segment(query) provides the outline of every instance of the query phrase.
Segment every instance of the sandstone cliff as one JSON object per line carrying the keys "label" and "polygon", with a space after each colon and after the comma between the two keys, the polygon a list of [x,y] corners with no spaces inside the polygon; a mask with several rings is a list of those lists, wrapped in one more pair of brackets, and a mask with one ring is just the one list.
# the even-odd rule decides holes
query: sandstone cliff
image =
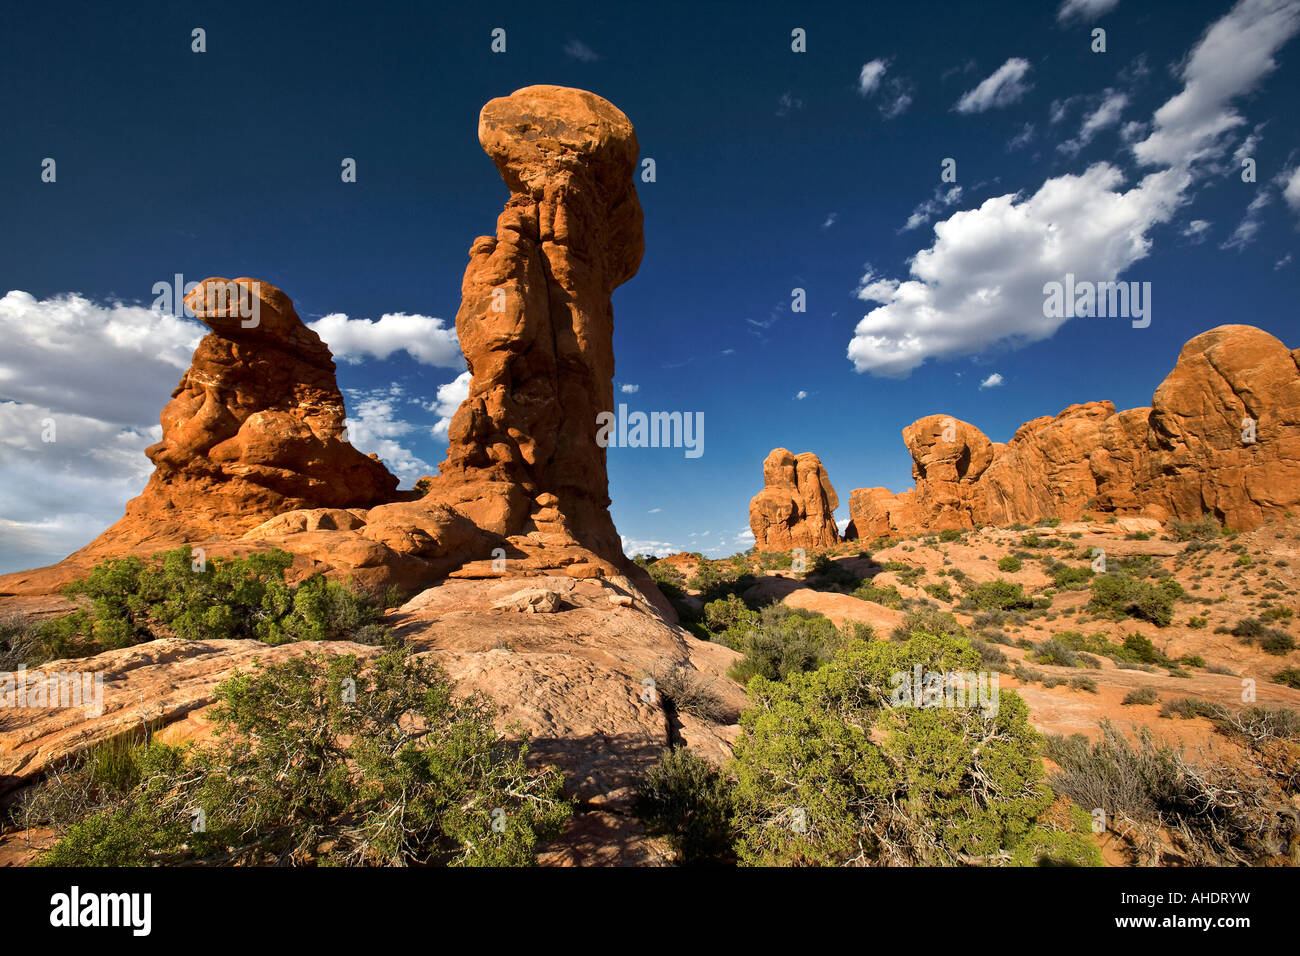
{"label": "sandstone cliff", "polygon": [[777,448],[769,454],[763,465],[764,487],[751,501],[749,509],[750,525],[758,551],[787,551],[793,548],[826,548],[838,542],[839,536],[833,512],[838,505],[838,497],[819,458],[813,453],[794,455],[784,448]]}

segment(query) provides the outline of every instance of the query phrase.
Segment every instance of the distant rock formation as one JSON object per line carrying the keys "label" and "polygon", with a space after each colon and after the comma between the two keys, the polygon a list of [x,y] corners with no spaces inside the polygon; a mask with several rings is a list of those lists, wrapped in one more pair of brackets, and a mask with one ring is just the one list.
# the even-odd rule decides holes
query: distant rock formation
{"label": "distant rock formation", "polygon": [[902,435],[913,458],[914,490],[895,495],[883,488],[855,489],[849,499],[852,527],[859,537],[1033,521],[1041,517],[1077,518],[1087,511],[1171,520],[1195,520],[1208,513],[1229,527],[1248,530],[1300,503],[1300,351],[1292,351],[1272,335],[1252,326],[1228,325],[1199,334],[1185,345],[1174,368],[1155,392],[1151,407],[1117,412],[1111,402],[1089,402],[1025,423],[1005,446],[993,443],[975,427],[945,415],[928,416],[905,428]]}
{"label": "distant rock formation", "polygon": [[751,500],[749,508],[750,524],[758,551],[786,551],[796,548],[823,548],[832,546],[840,540],[834,516],[838,497],[819,458],[813,452],[795,455],[782,447],[769,453],[763,464],[764,488]]}

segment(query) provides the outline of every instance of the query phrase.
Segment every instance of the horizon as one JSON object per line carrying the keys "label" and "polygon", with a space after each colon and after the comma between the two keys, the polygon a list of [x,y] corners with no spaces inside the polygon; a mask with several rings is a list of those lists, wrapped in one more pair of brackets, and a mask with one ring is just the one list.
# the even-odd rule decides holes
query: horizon
{"label": "horizon", "polygon": [[[771,449],[817,453],[838,493],[842,529],[852,488],[912,486],[902,427],[929,414],[949,413],[1004,443],[1022,423],[1091,400],[1144,408],[1189,339],[1218,325],[1253,324],[1296,348],[1294,248],[1300,214],[1300,134],[1285,122],[1300,90],[1290,33],[1250,31],[1272,0],[1152,9],[1121,1],[1093,17],[1063,20],[1055,3],[1028,15],[1003,2],[959,11],[936,5],[869,12],[762,3],[736,18],[675,4],[596,18],[569,7],[501,11],[368,9],[364,19],[321,7],[310,21],[252,8],[215,18],[195,4],[134,9],[110,24],[88,3],[33,11],[19,24],[0,94],[9,118],[0,175],[11,220],[0,275],[0,417],[0,573],[53,563],[94,538],[144,487],[159,415],[204,328],[152,307],[178,277],[250,276],[279,286],[333,350],[354,446],[378,454],[407,489],[444,459],[446,424],[466,386],[453,326],[468,248],[492,230],[507,188],[474,136],[486,100],[538,82],[574,86],[603,96],[630,117],[656,180],[635,183],[645,214],[646,250],[638,274],[614,293],[615,409],[703,416],[703,450],[610,446],[611,511],[627,552],[729,554],[749,548],[748,507]],[[1144,284],[1145,328],[1126,317],[1049,319],[1042,308],[1044,275]],[[1232,82],[1210,90],[1196,78],[1227,63]],[[1088,49],[1096,25],[1108,31],[1105,54]],[[494,28],[507,29],[507,52],[490,52]],[[58,442],[40,441],[45,419],[59,422]],[[791,29],[806,29],[806,53],[791,50]],[[192,51],[192,27],[205,28],[205,53]],[[54,182],[41,181],[46,157],[57,162]],[[341,179],[345,160],[356,159],[356,182]]]}

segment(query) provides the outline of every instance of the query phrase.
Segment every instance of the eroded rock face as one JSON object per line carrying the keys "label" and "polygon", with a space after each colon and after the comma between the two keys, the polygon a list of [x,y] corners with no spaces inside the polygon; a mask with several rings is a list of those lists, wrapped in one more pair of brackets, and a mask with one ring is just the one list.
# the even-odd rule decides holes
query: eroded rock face
{"label": "eroded rock face", "polygon": [[479,140],[512,192],[492,235],[478,239],[472,246],[455,325],[472,377],[469,396],[452,420],[448,453],[435,494],[448,485],[499,481],[519,490],[500,519],[504,534],[536,532],[567,537],[610,562],[621,559],[621,545],[609,516],[605,450],[596,443],[596,415],[614,408],[611,292],[635,274],[643,253],[642,213],[632,180],[639,149],[630,120],[610,103],[585,91],[537,85],[489,102],[480,114]]}
{"label": "eroded rock face", "polygon": [[244,277],[232,280],[214,277],[204,280],[186,298],[186,305],[210,328],[160,416],[163,438],[145,451],[156,467],[142,493],[127,504],[124,516],[91,543],[44,573],[23,572],[0,579],[0,590],[55,589],[100,559],[130,553],[145,553],[217,539],[233,539],[278,514],[299,509],[364,508],[393,500],[399,482],[376,457],[365,455],[349,444],[344,433],[345,410],[329,348],[300,320],[289,297],[269,282]]}
{"label": "eroded rock face", "polygon": [[750,526],[759,551],[786,551],[796,548],[823,548],[832,546],[840,540],[833,512],[838,505],[838,497],[819,458],[814,453],[803,453],[797,456],[782,447],[769,453],[763,464],[764,488],[749,503]]}
{"label": "eroded rock face", "polygon": [[1158,521],[1197,519],[1208,513],[1227,526],[1248,531],[1300,504],[1300,355],[1270,334],[1251,326],[1229,324],[1200,334],[1185,345],[1174,368],[1156,390],[1151,407],[1117,412],[1111,402],[1089,402],[1025,423],[1004,447],[990,442],[972,426],[959,422],[949,441],[934,438],[940,416],[927,416],[903,431],[914,460],[915,491],[894,496],[884,488],[856,489],[850,496],[850,513],[859,536],[1034,521],[1043,516],[1074,520],[1087,511],[1144,517]]}

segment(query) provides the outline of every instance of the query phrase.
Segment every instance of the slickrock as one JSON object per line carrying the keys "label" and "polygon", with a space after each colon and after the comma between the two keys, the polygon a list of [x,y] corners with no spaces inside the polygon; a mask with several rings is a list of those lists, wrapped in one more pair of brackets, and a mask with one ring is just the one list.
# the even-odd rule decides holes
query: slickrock
{"label": "slickrock", "polygon": [[958,421],[946,439],[934,437],[939,423],[956,421],[950,417],[929,415],[904,429],[904,439],[914,458],[915,490],[894,495],[884,488],[856,489],[850,494],[850,516],[858,537],[1033,521],[1045,516],[1073,520],[1090,511],[1158,520],[1195,520],[1208,513],[1228,527],[1250,530],[1300,504],[1300,356],[1270,334],[1249,325],[1226,325],[1198,335],[1185,345],[1173,370],[1157,388],[1150,407],[1117,412],[1111,402],[1087,402],[1023,424],[1006,446],[991,443],[974,427]]}
{"label": "slickrock", "polygon": [[764,488],[751,500],[749,508],[750,525],[759,551],[786,551],[796,548],[822,548],[832,546],[840,540],[833,512],[838,505],[838,497],[819,458],[811,452],[796,456],[782,447],[769,453],[763,464]]}

